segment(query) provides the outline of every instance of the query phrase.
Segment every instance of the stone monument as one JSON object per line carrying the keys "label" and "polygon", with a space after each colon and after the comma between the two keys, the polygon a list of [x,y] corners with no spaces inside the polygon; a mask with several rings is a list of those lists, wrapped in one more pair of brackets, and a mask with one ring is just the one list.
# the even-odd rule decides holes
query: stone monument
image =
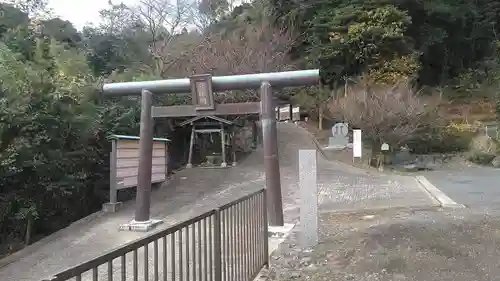
{"label": "stone monument", "polygon": [[299,176],[300,198],[300,225],[301,229],[300,234],[300,243],[303,248],[313,247],[318,244],[318,197],[317,174],[317,155],[316,150],[299,150]]}
{"label": "stone monument", "polygon": [[324,149],[341,150],[348,146],[348,125],[345,123],[337,123],[332,127],[331,132],[332,130],[332,135],[329,139],[329,141],[328,146]]}

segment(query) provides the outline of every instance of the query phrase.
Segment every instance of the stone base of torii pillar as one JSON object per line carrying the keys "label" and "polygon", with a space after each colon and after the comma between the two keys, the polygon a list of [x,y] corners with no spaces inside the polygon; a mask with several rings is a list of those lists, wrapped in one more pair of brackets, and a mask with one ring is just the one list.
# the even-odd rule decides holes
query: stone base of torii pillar
{"label": "stone base of torii pillar", "polygon": [[132,220],[131,222],[124,224],[120,225],[119,229],[122,230],[140,232],[146,232],[151,230],[155,228],[164,221],[155,219],[151,219],[147,221],[138,221]]}

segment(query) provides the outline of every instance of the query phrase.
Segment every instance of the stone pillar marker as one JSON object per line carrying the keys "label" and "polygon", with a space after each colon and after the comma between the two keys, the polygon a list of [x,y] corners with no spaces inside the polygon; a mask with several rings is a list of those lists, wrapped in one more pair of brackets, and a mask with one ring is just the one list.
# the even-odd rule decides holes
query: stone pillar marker
{"label": "stone pillar marker", "polygon": [[332,134],[332,135],[329,139],[329,141],[328,146],[324,149],[333,150],[341,150],[347,147],[348,143],[348,125],[344,123],[337,123],[331,128]]}
{"label": "stone pillar marker", "polygon": [[317,245],[319,239],[318,236],[318,199],[317,176],[317,158],[316,150],[299,150],[299,176],[300,198],[300,241],[301,247],[307,248]]}

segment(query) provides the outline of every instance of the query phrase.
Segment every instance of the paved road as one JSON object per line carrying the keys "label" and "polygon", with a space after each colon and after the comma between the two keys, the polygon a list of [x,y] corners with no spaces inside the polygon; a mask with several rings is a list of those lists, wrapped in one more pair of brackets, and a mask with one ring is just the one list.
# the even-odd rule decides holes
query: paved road
{"label": "paved road", "polygon": [[429,181],[456,202],[471,208],[477,208],[485,210],[500,210],[500,169],[485,167],[469,167],[467,168],[428,172],[423,174]]}

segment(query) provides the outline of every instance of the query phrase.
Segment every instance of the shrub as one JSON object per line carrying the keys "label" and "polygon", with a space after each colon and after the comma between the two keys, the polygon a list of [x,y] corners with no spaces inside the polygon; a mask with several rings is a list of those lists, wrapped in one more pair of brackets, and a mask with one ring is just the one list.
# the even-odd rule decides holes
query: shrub
{"label": "shrub", "polygon": [[391,148],[397,148],[406,144],[410,141],[429,133],[429,129],[438,119],[435,103],[430,102],[424,103],[417,92],[407,83],[401,83],[394,86],[377,85],[368,81],[363,81],[353,87],[349,88],[345,97],[330,104],[330,112],[344,117],[350,126],[358,128],[362,130],[365,137],[371,142],[373,152],[380,150],[380,145],[385,142],[389,144]]}
{"label": "shrub", "polygon": [[496,141],[489,137],[485,135],[474,137],[470,145],[470,152],[474,154],[486,154],[495,155],[497,151],[497,146]]}
{"label": "shrub", "polygon": [[475,137],[470,144],[470,148],[468,160],[475,163],[483,165],[491,165],[492,160],[495,158],[498,150],[498,144],[497,146],[498,141],[489,137],[484,135],[480,135]]}
{"label": "shrub", "polygon": [[490,165],[492,161],[496,156],[491,154],[480,152],[469,156],[468,159],[470,161],[477,164],[486,165]]}
{"label": "shrub", "polygon": [[424,130],[421,134],[415,136],[407,142],[407,146],[409,147],[411,152],[420,154],[437,153],[453,153],[467,151],[473,138],[476,133],[475,129],[465,127],[459,124],[451,124],[444,126],[440,124],[439,119],[433,124],[429,124],[429,127]]}

